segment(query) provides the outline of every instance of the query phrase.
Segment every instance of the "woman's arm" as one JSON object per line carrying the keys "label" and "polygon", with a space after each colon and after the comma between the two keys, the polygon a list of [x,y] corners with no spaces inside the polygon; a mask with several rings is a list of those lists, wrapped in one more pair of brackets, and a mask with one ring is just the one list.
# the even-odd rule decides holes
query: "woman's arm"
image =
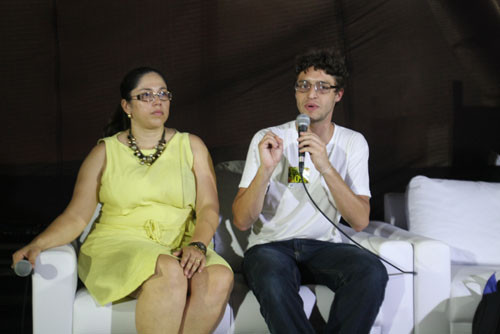
{"label": "woman's arm", "polygon": [[44,231],[37,236],[27,245],[14,253],[12,257],[14,265],[23,258],[27,258],[34,266],[36,258],[41,251],[71,242],[79,236],[90,220],[98,202],[98,194],[100,183],[100,179],[105,166],[105,144],[101,143],[94,148],[85,159],[79,171],[72,198],[70,202],[62,214],[57,217]]}
{"label": "woman's arm", "polygon": [[192,242],[200,241],[207,245],[211,242],[219,223],[219,206],[216,182],[215,173],[211,157],[205,145],[201,139],[194,135],[190,135],[191,145],[194,159],[193,166],[196,182],[196,226],[194,234],[192,238]]}
{"label": "woman's arm", "polygon": [[[201,242],[207,246],[211,241],[219,224],[219,206],[215,174],[211,157],[206,146],[200,138],[194,135],[190,134],[190,142],[193,155],[193,170],[196,182],[196,224],[194,233],[191,242]],[[192,246],[187,246],[181,251],[174,253],[174,255],[181,256],[181,265],[184,269],[185,275],[189,278],[197,271],[201,271],[204,267],[206,263],[205,255],[196,247]]]}

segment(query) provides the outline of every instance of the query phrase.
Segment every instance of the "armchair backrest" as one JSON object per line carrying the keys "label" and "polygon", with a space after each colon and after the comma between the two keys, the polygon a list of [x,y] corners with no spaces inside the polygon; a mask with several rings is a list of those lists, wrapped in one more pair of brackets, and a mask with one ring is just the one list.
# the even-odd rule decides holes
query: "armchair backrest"
{"label": "armchair backrest", "polygon": [[101,211],[101,207],[102,207],[101,203],[98,203],[94,212],[94,213],[89,222],[82,233],[77,240],[78,246],[82,244],[83,243],[90,232],[94,223],[100,215]]}
{"label": "armchair backrest", "polygon": [[408,231],[408,227],[406,217],[406,200],[405,193],[386,193],[384,196],[384,221],[403,229]]}
{"label": "armchair backrest", "polygon": [[232,204],[237,192],[244,166],[245,161],[239,160],[225,162],[219,163],[215,168],[220,209],[219,218],[219,226],[214,237],[214,243],[215,249],[231,266],[234,272],[241,272],[241,265],[244,252],[248,244],[248,237],[251,231],[239,231],[232,223]]}

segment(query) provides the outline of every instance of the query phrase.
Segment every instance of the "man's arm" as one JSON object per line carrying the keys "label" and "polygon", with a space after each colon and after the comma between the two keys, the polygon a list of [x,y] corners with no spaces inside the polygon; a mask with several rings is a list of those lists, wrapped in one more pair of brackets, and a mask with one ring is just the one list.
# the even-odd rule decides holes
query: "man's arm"
{"label": "man's arm", "polygon": [[355,194],[342,178],[335,168],[331,164],[328,158],[326,150],[326,146],[316,134],[309,131],[300,135],[299,140],[299,152],[309,152],[312,161],[318,171],[323,177],[336,204],[337,208],[341,215],[355,231],[360,231],[368,226],[370,209],[369,197]]}
{"label": "man's arm", "polygon": [[233,216],[233,222],[236,227],[241,230],[248,230],[257,219],[262,209],[266,192],[270,179],[275,168],[281,159],[283,152],[283,140],[269,130],[264,136],[258,145],[260,160],[260,165],[254,178],[248,188],[240,188],[236,196],[232,206]]}
{"label": "man's arm", "polygon": [[348,186],[332,165],[330,163],[330,168],[320,172],[325,180],[331,194],[335,201],[337,208],[341,215],[355,231],[360,231],[367,227],[369,222],[370,204],[368,196],[356,195]]}

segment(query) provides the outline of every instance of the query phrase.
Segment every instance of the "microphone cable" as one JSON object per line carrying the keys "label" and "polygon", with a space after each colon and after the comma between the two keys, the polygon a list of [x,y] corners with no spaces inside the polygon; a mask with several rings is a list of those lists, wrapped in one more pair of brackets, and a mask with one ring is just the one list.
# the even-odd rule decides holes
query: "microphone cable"
{"label": "microphone cable", "polygon": [[30,278],[26,278],[25,288],[24,289],[23,302],[21,320],[21,334],[24,334],[25,326],[26,307],[28,296],[27,298],[28,292],[28,287],[30,282]]}
{"label": "microphone cable", "polygon": [[30,280],[28,276],[32,276],[33,268],[30,262],[25,259],[21,259],[23,260],[18,261],[15,266],[12,267],[13,271],[18,277],[25,278],[26,280],[25,284],[23,297],[22,302],[21,327],[21,334],[25,333],[24,332],[25,326],[26,306],[28,298],[28,289]]}
{"label": "microphone cable", "polygon": [[[324,213],[313,199],[308,190],[304,182],[303,171],[299,169],[300,179],[301,177],[301,182],[310,200],[316,208],[323,216],[325,218],[339,231],[346,237],[354,244],[360,248],[372,254],[382,261],[391,266],[397,270],[402,274],[410,274],[416,276],[418,272],[410,271],[405,271],[380,256],[369,250],[357,242],[353,239],[346,233]],[[399,275],[401,274],[388,274],[390,276]]]}

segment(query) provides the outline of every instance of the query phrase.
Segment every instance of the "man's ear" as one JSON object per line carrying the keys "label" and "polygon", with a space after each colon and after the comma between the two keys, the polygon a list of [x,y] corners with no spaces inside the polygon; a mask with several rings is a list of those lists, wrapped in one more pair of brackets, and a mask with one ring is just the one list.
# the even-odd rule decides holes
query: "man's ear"
{"label": "man's ear", "polygon": [[342,88],[340,89],[338,89],[335,96],[335,101],[336,103],[340,101],[342,98],[344,93],[344,89]]}

